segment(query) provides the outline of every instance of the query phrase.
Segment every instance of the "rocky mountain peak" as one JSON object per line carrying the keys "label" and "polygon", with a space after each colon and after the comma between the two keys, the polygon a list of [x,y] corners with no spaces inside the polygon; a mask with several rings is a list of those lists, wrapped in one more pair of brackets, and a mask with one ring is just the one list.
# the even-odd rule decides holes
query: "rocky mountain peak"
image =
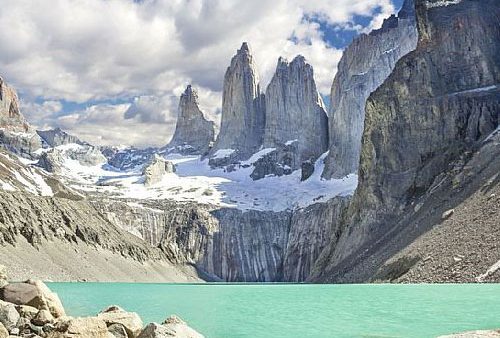
{"label": "rocky mountain peak", "polygon": [[35,157],[34,152],[41,147],[41,141],[34,129],[29,124],[21,113],[19,101],[16,91],[11,87],[0,77],[0,146],[8,150],[27,157]]}
{"label": "rocky mountain peak", "polygon": [[366,99],[373,91],[382,84],[392,71],[400,58],[416,48],[418,36],[416,26],[414,0],[406,0],[397,16],[392,16],[385,20],[381,28],[373,31],[369,34],[362,34],[354,40],[345,50],[341,59],[331,88],[329,120],[330,151],[325,161],[324,178],[341,178],[351,173],[357,172],[360,156],[361,140],[364,124]]}
{"label": "rocky mountain peak", "polygon": [[180,104],[186,104],[190,102],[195,104],[197,105],[199,104],[197,91],[189,84],[181,95],[181,100]]}
{"label": "rocky mountain peak", "polygon": [[299,55],[290,62],[280,56],[278,60],[275,74],[266,90],[266,122],[264,134],[264,147],[269,148],[281,147],[290,142],[297,142],[297,151],[298,163],[307,160],[314,160],[328,148],[328,121],[322,100],[317,90],[312,66],[308,64],[303,56]]}
{"label": "rocky mountain peak", "polygon": [[78,138],[63,131],[59,126],[54,129],[46,130],[37,130],[38,134],[47,145],[51,147],[56,147],[62,145],[68,144],[72,144],[87,145],[87,143],[82,141]]}
{"label": "rocky mountain peak", "polygon": [[23,115],[21,114],[19,106],[19,100],[16,91],[11,87],[0,77],[0,128],[6,128],[13,131],[24,132],[29,132],[30,127]]}
{"label": "rocky mountain peak", "polygon": [[260,92],[258,73],[254,64],[250,49],[247,43],[243,43],[241,47],[231,61],[231,65],[227,70],[224,77],[222,111],[220,132],[211,153],[213,156],[218,150],[227,149],[234,149],[233,156],[242,159],[249,156],[258,150],[262,143],[263,132],[265,120],[265,106],[263,96]]}
{"label": "rocky mountain peak", "polygon": [[196,154],[203,154],[208,151],[214,140],[215,130],[215,126],[214,122],[207,119],[199,107],[197,91],[189,84],[180,98],[178,112],[178,116],[175,133],[167,148],[173,148],[172,151],[183,153]]}

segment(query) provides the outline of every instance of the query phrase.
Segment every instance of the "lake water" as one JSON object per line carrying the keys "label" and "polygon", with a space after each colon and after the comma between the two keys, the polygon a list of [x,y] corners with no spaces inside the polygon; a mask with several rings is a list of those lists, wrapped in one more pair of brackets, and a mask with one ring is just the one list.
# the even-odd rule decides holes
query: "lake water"
{"label": "lake water", "polygon": [[50,288],[59,294],[70,316],[94,315],[108,305],[117,304],[128,310],[138,312],[145,323],[154,321],[161,322],[171,314],[177,314],[191,326],[209,338],[268,337],[272,338],[339,337],[409,337],[422,338],[466,330],[500,328],[500,285],[491,284],[449,285],[324,285],[290,284],[144,284],[119,283],[49,283]]}

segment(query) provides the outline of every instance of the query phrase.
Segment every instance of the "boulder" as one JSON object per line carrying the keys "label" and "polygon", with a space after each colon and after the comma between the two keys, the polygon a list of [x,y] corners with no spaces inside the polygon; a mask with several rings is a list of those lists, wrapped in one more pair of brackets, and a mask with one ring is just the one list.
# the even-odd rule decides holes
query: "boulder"
{"label": "boulder", "polygon": [[18,312],[17,312],[14,304],[2,301],[0,301],[0,323],[2,323],[5,328],[10,331],[11,329],[15,328],[20,318],[20,316]]}
{"label": "boulder", "polygon": [[28,280],[27,282],[21,283],[11,283],[0,289],[0,299],[18,305],[27,305],[35,308],[39,310],[46,306],[51,313],[55,318],[65,315],[65,312],[59,297],[48,288],[43,282],[39,281]]}
{"label": "boulder", "polygon": [[106,323],[108,327],[112,326],[114,324],[121,324],[125,328],[128,338],[134,338],[139,335],[143,328],[143,323],[141,319],[137,313],[133,312],[128,312],[117,306],[113,305],[100,312],[97,317],[102,320]]}
{"label": "boulder", "polygon": [[38,304],[41,300],[42,296],[38,289],[33,285],[26,283],[12,283],[7,285],[0,290],[0,299],[1,299],[7,302],[19,305],[29,305],[34,307],[38,307],[31,304]]}
{"label": "boulder", "polygon": [[1,322],[0,325],[0,338],[8,338],[9,334],[9,333],[5,327]]}
{"label": "boulder", "polygon": [[54,330],[47,335],[47,338],[114,338],[108,330],[106,323],[102,320],[96,317],[88,317],[84,318],[70,318],[58,321],[55,326]]}
{"label": "boulder", "polygon": [[27,283],[36,287],[42,295],[45,300],[49,310],[52,315],[56,318],[66,315],[64,308],[61,301],[56,293],[52,292],[46,285],[46,284],[41,281],[37,280],[28,280]]}
{"label": "boulder", "polygon": [[205,337],[193,329],[189,327],[186,323],[176,316],[171,316],[165,320],[163,324],[152,323],[148,324],[145,328],[141,333],[138,338],[164,338],[168,337],[185,338],[200,338]]}

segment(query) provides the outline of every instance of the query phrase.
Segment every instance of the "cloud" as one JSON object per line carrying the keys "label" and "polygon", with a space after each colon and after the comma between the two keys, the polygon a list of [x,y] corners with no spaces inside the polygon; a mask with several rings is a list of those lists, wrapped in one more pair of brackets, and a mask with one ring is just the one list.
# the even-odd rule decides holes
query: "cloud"
{"label": "cloud", "polygon": [[[217,120],[220,116],[222,82],[225,70],[232,56],[244,40],[250,43],[258,66],[263,90],[271,78],[279,56],[291,58],[300,53],[313,65],[318,86],[322,94],[328,94],[342,52],[332,47],[324,37],[319,24],[304,18],[314,17],[331,25],[351,25],[355,14],[374,18],[370,26],[380,25],[381,18],[395,11],[390,0],[336,0],[335,4],[322,0],[231,0],[142,0],[2,0],[2,8],[9,8],[0,12],[0,69],[4,78],[18,88],[25,103],[25,113],[38,125],[49,126],[65,122],[69,131],[96,138],[96,142],[146,142],[139,135],[129,138],[120,137],[127,127],[146,133],[156,131],[147,138],[151,144],[160,144],[170,137],[172,120],[177,115],[177,98],[189,82],[199,90],[200,104],[206,114]],[[50,105],[60,100],[85,104],[93,108],[74,112],[51,110]],[[120,104],[112,109],[110,105],[95,103],[112,100],[131,103],[125,108]],[[77,117],[77,121],[86,125],[90,130],[68,122]],[[104,120],[98,119],[96,114],[105,116]],[[108,123],[111,116],[115,119],[113,123]]]}

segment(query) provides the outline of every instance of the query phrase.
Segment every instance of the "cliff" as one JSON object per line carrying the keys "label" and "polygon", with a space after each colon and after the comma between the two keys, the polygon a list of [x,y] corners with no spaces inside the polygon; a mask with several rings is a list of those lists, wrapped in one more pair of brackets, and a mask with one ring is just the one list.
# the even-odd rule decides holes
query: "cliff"
{"label": "cliff", "polygon": [[264,148],[282,147],[288,142],[297,141],[297,157],[299,163],[308,160],[315,160],[328,149],[328,120],[323,102],[316,88],[312,66],[306,62],[304,57],[298,56],[290,63],[281,57],[278,61],[276,71],[266,90],[265,100],[266,104],[266,120],[264,132]]}
{"label": "cliff", "polygon": [[338,69],[331,88],[329,120],[329,144],[330,150],[325,162],[323,177],[327,179],[334,178],[340,178],[357,171],[360,157],[361,141],[364,125],[366,100],[373,91],[378,88],[391,73],[400,58],[416,48],[417,34],[413,0],[406,0],[398,16],[392,16],[384,21],[383,26],[378,30],[373,31],[369,34],[362,34],[358,37],[346,48],[338,65]]}
{"label": "cliff", "polygon": [[[432,198],[447,176],[452,174],[457,161],[467,163],[472,153],[480,153],[479,148],[498,126],[500,107],[500,28],[497,23],[500,16],[500,8],[496,1],[431,1],[417,0],[416,5],[419,39],[417,49],[401,59],[390,76],[370,97],[367,104],[359,173],[359,183],[345,220],[346,229],[337,245],[326,250],[312,278],[316,280],[341,281],[359,281],[369,277],[378,268],[373,257],[376,252],[381,254],[386,242],[399,233],[415,229],[416,234],[424,232],[434,225],[413,218],[428,211],[428,220],[445,211],[427,204],[427,208],[422,209],[426,201],[437,201]],[[441,192],[448,199],[457,192],[450,189]],[[414,237],[403,236],[398,243],[402,246]],[[483,170],[490,168],[491,158],[485,157]],[[464,176],[467,167],[458,167]]]}

